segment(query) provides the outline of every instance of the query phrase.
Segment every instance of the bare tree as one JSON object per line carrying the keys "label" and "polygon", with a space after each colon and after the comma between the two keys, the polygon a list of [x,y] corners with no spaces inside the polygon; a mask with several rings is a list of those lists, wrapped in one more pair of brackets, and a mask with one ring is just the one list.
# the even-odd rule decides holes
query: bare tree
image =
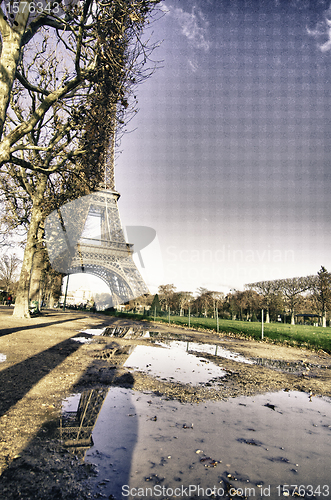
{"label": "bare tree", "polygon": [[171,284],[166,284],[168,285],[160,285],[158,291],[159,299],[162,305],[166,307],[167,312],[171,306],[172,305],[174,296],[176,289],[175,285]]}
{"label": "bare tree", "polygon": [[260,310],[261,306],[261,298],[259,294],[255,291],[250,289],[243,291],[245,297],[246,311],[246,319],[249,321],[256,319],[258,311]]}
{"label": "bare tree", "polygon": [[[114,143],[116,123],[124,123],[123,116],[129,106],[129,95],[134,86],[150,74],[151,70],[142,71],[151,50],[141,39],[142,30],[153,8],[160,0],[110,0],[102,3],[96,0],[86,0],[69,8],[62,8],[55,2],[61,12],[39,12],[33,19],[22,21],[24,17],[23,7],[31,3],[19,2],[19,12],[10,19],[2,13],[0,28],[12,34],[17,31],[17,22],[20,27],[18,37],[7,46],[3,45],[0,63],[14,66],[15,70],[10,78],[0,72],[8,99],[0,100],[4,119],[0,144],[0,161],[8,185],[8,179],[14,179],[31,203],[29,226],[16,307],[14,312],[15,316],[29,316],[28,300],[31,272],[35,250],[43,237],[42,226],[45,217],[51,208],[60,206],[63,202],[81,195],[84,185],[86,194],[103,181],[100,177],[110,143]],[[7,15],[12,4],[6,3]],[[44,196],[52,191],[56,201],[50,196]],[[12,53],[19,51],[17,61]],[[68,185],[71,189],[68,197]]]}
{"label": "bare tree", "polygon": [[248,284],[244,286],[250,290],[254,290],[258,293],[262,295],[263,299],[262,305],[266,308],[266,323],[270,323],[270,308],[273,300],[275,296],[279,290],[279,282],[275,280],[273,281],[264,281]]}
{"label": "bare tree", "polygon": [[189,305],[193,299],[193,295],[192,292],[188,292],[182,291],[176,293],[174,298],[176,303],[177,303],[179,311],[179,315],[182,316],[184,315],[184,311],[186,307],[187,309]]}
{"label": "bare tree", "polygon": [[324,266],[321,266],[320,270],[318,271],[317,276],[310,277],[311,288],[312,290],[312,294],[318,309],[322,315],[322,326],[326,328],[326,315],[327,311],[331,306],[331,275]]}
{"label": "bare tree", "polygon": [[14,252],[15,254],[5,255],[0,258],[0,285],[2,289],[8,293],[13,294],[14,290],[19,274],[19,270],[21,265],[21,261]]}
{"label": "bare tree", "polygon": [[287,279],[277,280],[274,282],[279,291],[283,294],[286,300],[286,303],[290,311],[291,317],[291,324],[294,325],[295,323],[295,309],[297,305],[300,302],[302,293],[310,289],[311,285],[311,275],[306,277],[289,278]]}
{"label": "bare tree", "polygon": [[[29,136],[32,131],[38,131],[40,122],[48,119],[50,109],[63,108],[77,103],[79,97],[86,94],[92,83],[100,78],[100,72],[111,72],[114,67],[114,50],[109,61],[107,50],[103,50],[106,45],[123,46],[122,40],[126,40],[125,32],[129,31],[137,35],[140,43],[141,30],[152,8],[161,0],[138,0],[134,2],[127,0],[83,0],[76,3],[72,2],[66,7],[60,2],[47,2],[43,9],[41,1],[37,4],[31,0],[26,1],[20,0],[14,1],[1,2],[0,19],[0,30],[2,41],[2,47],[0,61],[0,166],[11,160],[13,155],[18,159],[17,152],[35,147]],[[43,147],[46,154],[70,132],[71,127],[64,113],[62,117],[58,115],[58,129],[57,134],[47,137],[45,133]],[[17,94],[14,99],[12,91],[15,83],[25,89],[25,95],[31,97],[32,107],[17,120],[15,109]],[[118,80],[123,75],[116,71]]]}
{"label": "bare tree", "polygon": [[209,293],[211,300],[213,304],[213,313],[214,319],[217,315],[218,317],[218,312],[219,304],[223,302],[224,300],[224,293],[222,292],[214,291],[210,291]]}
{"label": "bare tree", "polygon": [[204,317],[208,317],[208,310],[210,307],[212,303],[211,293],[210,290],[209,290],[204,287],[199,287],[197,290],[197,297],[195,301],[195,305],[197,309],[197,310],[201,310]]}

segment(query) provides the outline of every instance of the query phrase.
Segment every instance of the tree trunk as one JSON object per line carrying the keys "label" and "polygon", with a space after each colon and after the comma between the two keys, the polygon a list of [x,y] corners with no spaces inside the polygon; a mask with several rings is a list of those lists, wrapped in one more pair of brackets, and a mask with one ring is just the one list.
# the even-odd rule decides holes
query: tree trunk
{"label": "tree trunk", "polygon": [[265,323],[270,323],[270,317],[269,308],[266,308],[266,316]]}
{"label": "tree trunk", "polygon": [[0,23],[1,34],[2,36],[0,66],[0,138],[2,135],[5,120],[13,83],[19,58],[21,54],[21,44],[23,35],[25,30],[29,15],[29,6],[24,5],[20,5],[18,13],[15,18],[16,25],[15,25],[14,29],[6,22],[3,16],[1,16]]}
{"label": "tree trunk", "polygon": [[39,301],[39,311],[41,307],[43,288],[42,284],[44,280],[47,264],[46,251],[39,242],[35,251],[33,262],[33,266],[31,276],[30,284],[29,297],[30,301]]}
{"label": "tree trunk", "polygon": [[63,278],[64,275],[54,272],[56,271],[51,271],[53,275],[52,276],[51,282],[48,289],[48,307],[52,309],[56,301],[57,303],[61,295],[61,290]]}
{"label": "tree trunk", "polygon": [[[31,278],[31,272],[33,264],[33,260],[35,251],[36,234],[37,236],[36,224],[32,224],[32,220],[28,232],[22,267],[20,277],[19,283],[16,295],[15,306],[13,316],[20,318],[30,318],[29,303],[30,282]],[[32,215],[33,218],[33,212]]]}
{"label": "tree trunk", "polygon": [[291,325],[295,325],[295,317],[294,310],[292,310],[291,313]]}
{"label": "tree trunk", "polygon": [[42,203],[47,181],[47,177],[44,175],[40,175],[38,185],[33,200],[30,224],[27,236],[27,241],[24,253],[23,261],[19,283],[16,295],[15,306],[13,316],[20,318],[30,318],[29,303],[29,299],[31,276],[33,265],[33,261],[38,243],[38,234],[43,216],[42,209]]}
{"label": "tree trunk", "polygon": [[323,311],[322,314],[322,327],[326,327],[326,311]]}

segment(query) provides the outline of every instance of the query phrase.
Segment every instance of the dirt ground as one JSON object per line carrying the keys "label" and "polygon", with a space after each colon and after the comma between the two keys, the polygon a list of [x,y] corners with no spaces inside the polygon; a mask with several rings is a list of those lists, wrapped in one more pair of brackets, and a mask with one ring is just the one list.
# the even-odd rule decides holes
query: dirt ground
{"label": "dirt ground", "polygon": [[[41,316],[28,320],[18,320],[12,317],[12,308],[0,306],[0,354],[6,355],[6,360],[0,363],[0,474],[0,498],[5,500],[18,499],[59,499],[82,500],[93,497],[88,486],[88,479],[94,470],[66,450],[56,436],[62,401],[67,396],[87,388],[115,384],[139,390],[147,390],[185,402],[197,402],[207,399],[224,399],[240,395],[251,395],[267,391],[292,390],[310,392],[312,396],[321,395],[331,396],[331,356],[325,353],[249,340],[232,336],[145,322],[131,321],[78,311],[45,311]],[[83,344],[72,340],[73,337],[82,337],[81,331],[90,328],[102,328],[113,325],[120,326],[133,326],[139,330],[159,332],[159,336],[184,335],[186,340],[206,342],[219,345],[255,360],[257,364],[249,365],[210,355],[204,355],[223,367],[228,374],[220,387],[204,386],[199,388],[177,383],[163,382],[147,375],[128,371],[122,366],[128,356],[129,347],[135,344],[147,344],[151,341],[145,338],[123,339],[101,336]]]}

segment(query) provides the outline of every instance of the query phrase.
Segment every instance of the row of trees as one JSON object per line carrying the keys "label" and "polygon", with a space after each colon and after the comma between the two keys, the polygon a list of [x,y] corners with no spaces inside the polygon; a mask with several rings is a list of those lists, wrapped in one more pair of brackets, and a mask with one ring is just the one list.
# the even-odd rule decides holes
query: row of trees
{"label": "row of trees", "polygon": [[113,159],[115,136],[135,110],[136,99],[134,93],[135,87],[152,73],[153,69],[147,64],[153,47],[143,37],[144,26],[153,18],[154,8],[161,0],[85,0],[62,2],[9,1],[1,3],[0,14],[1,51],[0,58],[0,201],[2,212],[0,223],[2,234],[17,233],[18,227],[26,231],[26,243],[16,298],[14,316],[29,317],[29,300],[40,293],[40,284],[59,280],[61,276],[52,275],[44,244],[44,225],[46,217],[65,203],[90,193],[105,182],[105,164]]}
{"label": "row of trees", "polygon": [[282,307],[290,313],[292,325],[295,321],[295,312],[304,311],[303,313],[319,313],[322,319],[322,326],[326,327],[327,312],[331,307],[331,275],[322,265],[320,269],[316,275],[269,281],[265,281],[253,283],[246,285],[247,289],[254,290],[260,294],[262,298],[262,303],[266,310],[266,322],[270,322],[270,310],[281,309]]}
{"label": "row of trees", "polygon": [[[142,307],[158,314],[162,311],[175,313],[181,315],[188,315],[189,311],[192,315],[208,317],[219,317],[251,321],[255,321],[261,318],[261,308],[266,311],[266,322],[282,320],[284,322],[289,318],[290,322],[294,325],[296,314],[310,318],[316,323],[316,316],[320,317],[322,326],[326,326],[328,313],[331,309],[331,274],[322,266],[317,275],[295,278],[257,282],[246,285],[244,291],[234,290],[227,294],[209,290],[200,286],[195,295],[191,292],[176,291],[176,287],[171,284],[160,286],[157,295],[140,297],[130,302],[130,307],[133,309]],[[49,269],[42,274],[42,280],[38,288],[31,286],[31,299],[52,307],[59,298],[61,293],[62,276]],[[14,254],[3,256],[0,260],[0,291],[5,292],[4,299],[7,295],[16,296],[21,260]]]}
{"label": "row of trees", "polygon": [[254,321],[261,318],[261,308],[266,311],[266,322],[290,319],[291,324],[295,324],[295,315],[300,314],[312,318],[321,317],[321,323],[325,328],[327,319],[327,313],[331,308],[331,274],[322,266],[317,275],[303,277],[269,281],[265,281],[247,284],[244,291],[234,290],[227,294],[208,290],[200,286],[195,295],[191,292],[177,291],[173,284],[161,285],[156,296],[137,299],[130,306],[135,307],[139,306],[150,307],[151,312],[169,311],[181,315],[192,315],[208,317],[217,317]]}

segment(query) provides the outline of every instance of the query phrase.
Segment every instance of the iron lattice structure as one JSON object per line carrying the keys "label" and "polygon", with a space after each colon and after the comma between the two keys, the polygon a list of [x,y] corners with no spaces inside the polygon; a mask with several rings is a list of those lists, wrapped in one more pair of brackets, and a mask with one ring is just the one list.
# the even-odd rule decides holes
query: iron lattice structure
{"label": "iron lattice structure", "polygon": [[124,236],[117,203],[120,194],[112,189],[101,189],[88,196],[89,203],[84,212],[85,221],[82,227],[86,227],[87,221],[95,219],[100,228],[98,237],[89,237],[83,229],[68,270],[68,274],[74,274],[86,272],[99,277],[109,286],[112,296],[113,306],[127,302],[132,299],[150,293],[132,258],[133,250],[133,245],[127,243]]}
{"label": "iron lattice structure", "polygon": [[59,432],[60,438],[64,445],[73,451],[73,453],[83,459],[87,450],[93,445],[92,434],[94,427],[104,401],[109,389],[107,388],[101,388],[99,389],[93,389],[83,392],[80,399],[77,411],[73,411],[65,412],[63,416],[60,419]]}

